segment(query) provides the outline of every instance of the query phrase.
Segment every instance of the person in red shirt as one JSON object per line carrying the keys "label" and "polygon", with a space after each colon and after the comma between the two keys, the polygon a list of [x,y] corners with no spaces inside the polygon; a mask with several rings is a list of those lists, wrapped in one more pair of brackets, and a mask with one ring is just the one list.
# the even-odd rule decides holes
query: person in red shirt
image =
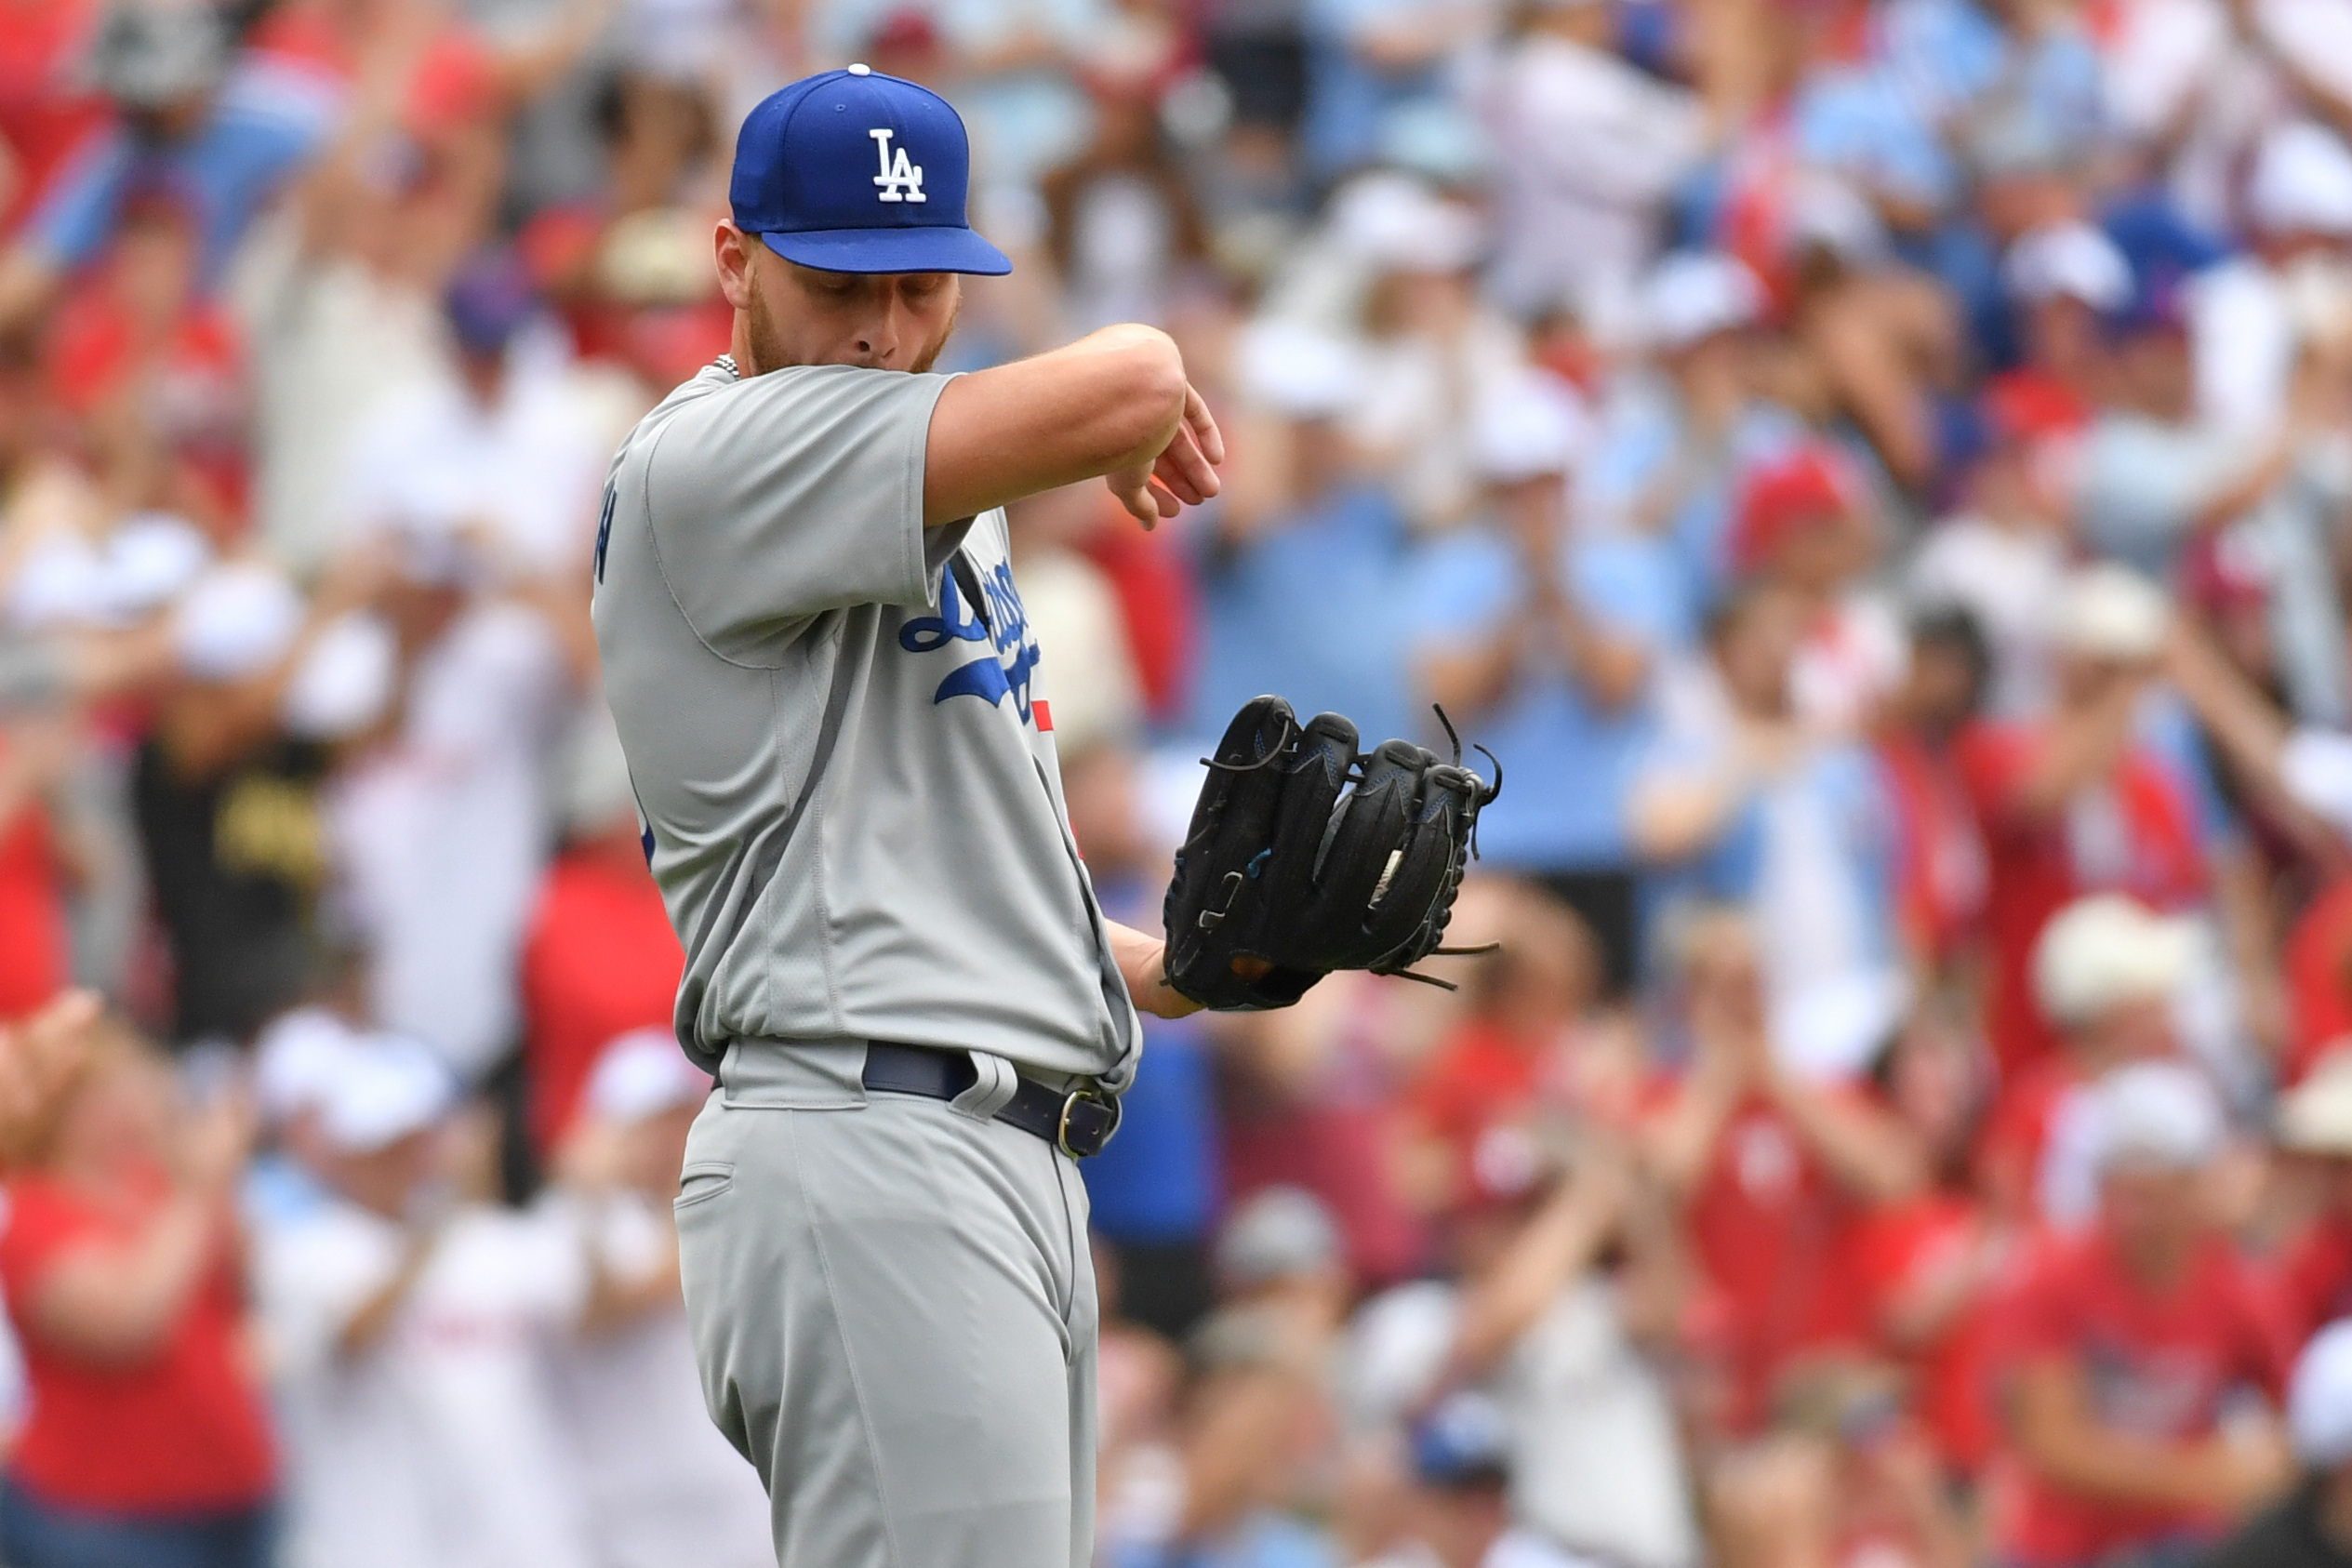
{"label": "person in red shirt", "polygon": [[1771,583],[1791,596],[1803,631],[1790,671],[1790,701],[1806,723],[1840,735],[1858,731],[1900,676],[1904,652],[1899,624],[1861,584],[1880,550],[1882,531],[1865,487],[1841,454],[1828,445],[1814,443],[1748,472],[1737,497],[1726,545],[1734,576]]}
{"label": "person in red shirt", "polygon": [[267,1568],[277,1462],[262,1400],[245,1360],[233,1189],[250,1143],[250,1110],[233,1096],[186,1110],[175,1104],[168,1070],[126,1028],[95,1020],[83,1070],[50,1118],[27,1166],[9,1183],[7,1229],[0,1238],[0,1284],[22,1343],[31,1409],[0,1483],[0,1555],[16,1568],[73,1568],[92,1562],[173,1562],[197,1568]]}
{"label": "person in red shirt", "polygon": [[1954,743],[1979,710],[1991,673],[1991,653],[1981,627],[1967,610],[1955,605],[1924,612],[1911,625],[1908,671],[1885,709],[1873,744],[1885,771],[1900,828],[1897,887],[1907,948],[1941,973],[1963,956],[1976,937],[1984,909],[1987,874],[1984,844],[1958,763]]}
{"label": "person in red shirt", "polygon": [[1406,1094],[1405,1137],[1418,1207],[1434,1214],[1451,1207],[1472,1184],[1475,1149],[1488,1130],[1580,1113],[1622,1128],[1630,1123],[1648,1076],[1638,1034],[1627,1019],[1599,1009],[1602,975],[1601,951],[1588,924],[1565,904],[1533,885],[1488,882],[1472,917],[1508,938],[1504,949],[1466,975],[1470,1008],[1430,1056]]}
{"label": "person in red shirt", "polygon": [[2003,1560],[2018,1568],[2128,1568],[2181,1561],[2236,1514],[2284,1488],[2292,1469],[2275,1424],[2234,1403],[2241,1389],[2278,1397],[2290,1355],[2247,1271],[2209,1219],[2209,1175],[2225,1144],[2225,1120],[2211,1089],[2195,1070],[2180,1063],[2140,1062],[2104,1079],[2097,1096],[2099,1202],[2096,1222],[2080,1235],[2046,1237],[2015,1282],[2002,1335],[2007,1455],[2014,1480],[1994,1525]]}
{"label": "person in red shirt", "polygon": [[2057,698],[2052,713],[2034,723],[1977,724],[1960,741],[1960,765],[1984,831],[1989,872],[1986,912],[1992,957],[1988,1009],[1991,1041],[2005,1076],[2049,1056],[2056,1042],[2035,1006],[2028,968],[2035,944],[2047,920],[2077,897],[2095,891],[2126,891],[2159,910],[2177,910],[2204,897],[2208,873],[2188,792],[2175,771],[2138,739],[2138,715],[2164,641],[2168,611],[2159,591],[2119,566],[2099,566],[2080,573],[2066,588],[2058,621]]}
{"label": "person in red shirt", "polygon": [[547,1160],[572,1126],[585,1084],[605,1045],[633,1030],[670,1025],[684,957],[646,863],[625,765],[607,720],[578,737],[564,810],[568,841],[545,873],[521,957],[528,1132],[539,1158]]}
{"label": "person in red shirt", "polygon": [[1909,1128],[1861,1087],[1804,1082],[1774,1061],[1753,932],[1743,912],[1719,909],[1694,912],[1681,928],[1679,959],[1694,1063],[1649,1116],[1642,1135],[1649,1161],[1680,1197],[1689,1236],[1719,1323],[1723,1425],[1737,1434],[1754,1430],[1777,1377],[1800,1353],[1865,1338],[1857,1294],[1842,1275],[1851,1230],[1866,1205],[1911,1200],[1927,1185],[1925,1154]]}
{"label": "person in red shirt", "polygon": [[2288,1157],[2308,1164],[2320,1201],[2318,1214],[2282,1253],[2273,1282],[2280,1313],[2280,1326],[2291,1343],[2302,1344],[2329,1322],[2352,1317],[2352,1054],[2338,1054],[2279,1102],[2276,1143]]}
{"label": "person in red shirt", "polygon": [[1988,1068],[1979,1041],[1933,1011],[1922,1010],[1892,1045],[1873,1077],[1882,1096],[1921,1141],[1933,1176],[1931,1185],[1911,1200],[1871,1208],[1854,1228],[1844,1272],[1858,1291],[1867,1327],[1879,1350],[1908,1374],[1912,1399],[1925,1438],[1947,1479],[1964,1482],[1980,1471],[1993,1442],[1991,1412],[1983,1393],[1993,1285],[2012,1242],[1968,1179],[1973,1133],[1987,1098]]}
{"label": "person in red shirt", "polygon": [[2088,1221],[2095,1203],[2095,1176],[2086,1138],[2094,1087],[2108,1071],[2128,1063],[2179,1056],[2172,1020],[2173,997],[2193,937],[2180,922],[2163,919],[2121,895],[2103,895],[2075,901],[2047,924],[2033,952],[2032,976],[2040,1014],[2063,1042],[2061,1049],[2026,1066],[2004,1082],[1978,1153],[1980,1179],[1999,1216],[2011,1224],[2044,1224],[2073,1230]]}

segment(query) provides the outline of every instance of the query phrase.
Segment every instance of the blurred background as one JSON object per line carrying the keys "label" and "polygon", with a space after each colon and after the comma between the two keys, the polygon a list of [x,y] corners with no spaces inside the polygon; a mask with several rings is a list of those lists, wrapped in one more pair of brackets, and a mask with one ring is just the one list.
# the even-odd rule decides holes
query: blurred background
{"label": "blurred background", "polygon": [[1508,769],[1454,933],[1501,953],[1430,964],[1458,990],[1339,974],[1283,1013],[1156,1021],[1119,1140],[1085,1167],[1104,1300],[1098,1560],[1120,1568],[2165,1568],[2352,1563],[2351,1328],[2352,1143],[2352,0],[0,0],[0,1019],[89,989],[88,1066],[7,1192],[0,1559],[14,1568],[730,1568],[767,1561],[764,1499],[702,1415],[679,1300],[671,1203],[701,1079],[668,1035],[679,967],[598,684],[586,591],[605,463],[634,419],[727,344],[710,255],[737,124],[784,81],[853,60],[936,86],[972,128],[977,225],[1017,259],[1009,279],[970,281],[949,369],[997,363],[1123,319],[1171,331],[1232,445],[1224,496],[1147,536],[1094,486],[1024,502],[1011,526],[1078,834],[1109,912],[1150,929],[1208,745],[1256,692],[1442,746],[1433,702]]}

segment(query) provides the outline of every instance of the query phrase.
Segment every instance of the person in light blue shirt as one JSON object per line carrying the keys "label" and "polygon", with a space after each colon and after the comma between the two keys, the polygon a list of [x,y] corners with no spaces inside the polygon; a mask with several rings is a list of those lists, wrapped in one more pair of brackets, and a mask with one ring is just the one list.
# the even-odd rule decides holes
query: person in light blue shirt
{"label": "person in light blue shirt", "polygon": [[1687,644],[1729,575],[1724,547],[1737,479],[1747,467],[1785,452],[1801,437],[1804,426],[1788,411],[1756,395],[1750,339],[1767,302],[1761,284],[1744,263],[1723,253],[1681,252],[1662,259],[1643,284],[1638,304],[1640,325],[1654,352],[1652,364],[1616,376],[1601,395],[1575,484],[1575,509],[1581,520],[1609,531],[1655,536],[1668,548],[1680,578],[1675,640]]}
{"label": "person in light blue shirt", "polygon": [[1402,629],[1410,598],[1411,545],[1402,511],[1384,486],[1357,470],[1338,421],[1357,396],[1360,364],[1347,345],[1309,329],[1263,321],[1244,333],[1240,357],[1254,399],[1286,422],[1287,472],[1271,504],[1252,511],[1227,504],[1199,540],[1200,650],[1190,709],[1192,734],[1213,740],[1243,703],[1269,691],[1286,698],[1303,718],[1324,710],[1343,713],[1356,724],[1367,749],[1390,737],[1426,738],[1433,727],[1410,698]]}
{"label": "person in light blue shirt", "polygon": [[0,265],[0,328],[35,312],[60,281],[97,257],[117,231],[126,206],[140,199],[169,201],[184,213],[196,236],[198,286],[212,290],[253,219],[320,143],[339,108],[334,91],[311,74],[255,59],[233,60],[224,24],[208,6],[125,7],[111,16],[94,49],[92,71],[122,113],[120,123],[90,141],[64,166]]}
{"label": "person in light blue shirt", "polygon": [[1632,836],[1661,871],[1661,895],[1740,905],[1755,922],[1771,1001],[1775,1052],[1784,1065],[1808,1078],[1844,1078],[1864,1070],[1908,1003],[1907,962],[1895,912],[1897,823],[1890,785],[1876,756],[1852,741],[1812,734],[1795,715],[1789,694],[1790,668],[1802,632],[1804,606],[1784,590],[1765,583],[1741,589],[1720,608],[1710,629],[1710,658],[1684,668],[1667,695],[1658,741],[1642,764]]}
{"label": "person in light blue shirt", "polygon": [[1625,818],[1625,797],[1653,729],[1652,677],[1657,658],[1690,639],[1683,569],[1670,542],[1637,533],[1567,529],[1564,487],[1575,442],[1570,420],[1532,386],[1482,412],[1472,447],[1493,498],[1489,523],[1428,546],[1415,572],[1415,645],[1418,680],[1467,735],[1505,759],[1506,772],[1545,782],[1535,790],[1507,791],[1480,819],[1480,848],[1485,863],[1535,877],[1577,910],[1597,932],[1612,987],[1622,990],[1635,979],[1634,882]]}

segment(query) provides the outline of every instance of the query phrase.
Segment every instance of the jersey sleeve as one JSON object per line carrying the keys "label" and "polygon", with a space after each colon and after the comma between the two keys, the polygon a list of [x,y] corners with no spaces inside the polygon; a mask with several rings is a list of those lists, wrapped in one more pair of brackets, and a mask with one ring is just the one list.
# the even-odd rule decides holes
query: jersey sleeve
{"label": "jersey sleeve", "polygon": [[653,550],[668,591],[698,636],[723,657],[736,657],[794,632],[797,623],[824,611],[864,604],[924,605],[933,597],[922,525],[924,458],[932,409],[950,378],[838,366],[783,369],[725,388],[682,409],[648,436],[641,477]]}

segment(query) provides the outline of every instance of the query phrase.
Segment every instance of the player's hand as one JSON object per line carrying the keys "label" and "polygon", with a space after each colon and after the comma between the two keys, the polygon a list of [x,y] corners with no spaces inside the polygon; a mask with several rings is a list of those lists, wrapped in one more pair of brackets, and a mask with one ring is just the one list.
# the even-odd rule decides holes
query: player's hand
{"label": "player's hand", "polygon": [[1175,517],[1185,505],[1200,505],[1221,491],[1221,481],[1216,472],[1227,457],[1222,435],[1198,390],[1187,385],[1183,413],[1171,441],[1149,466],[1138,465],[1106,475],[1106,484],[1126,511],[1149,529],[1163,518]]}

